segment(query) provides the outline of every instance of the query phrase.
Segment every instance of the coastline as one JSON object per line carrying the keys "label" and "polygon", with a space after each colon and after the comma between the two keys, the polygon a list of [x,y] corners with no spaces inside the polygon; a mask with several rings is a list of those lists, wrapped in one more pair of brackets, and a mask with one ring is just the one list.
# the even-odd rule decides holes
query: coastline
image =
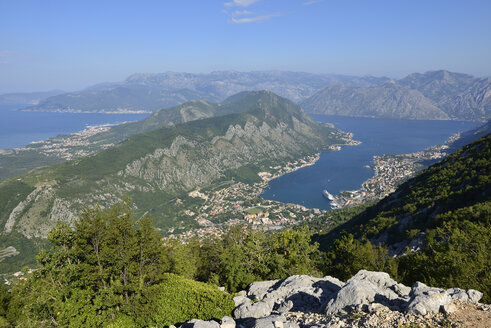
{"label": "coastline", "polygon": [[145,110],[137,110],[119,109],[107,111],[95,111],[77,110],[73,109],[67,110],[58,109],[60,110],[37,110],[31,109],[25,108],[27,109],[17,109],[17,111],[28,112],[40,112],[57,113],[61,113],[84,114],[109,114],[107,115],[116,114],[148,114],[153,113],[153,111]]}
{"label": "coastline", "polygon": [[[246,224],[256,228],[267,230],[276,230],[299,224],[303,221],[328,212],[317,208],[308,208],[303,205],[264,199],[261,196],[271,180],[278,178],[284,175],[315,164],[319,160],[321,153],[329,151],[339,151],[342,146],[359,145],[360,141],[350,139],[354,136],[350,133],[343,144],[334,144],[329,146],[322,152],[315,153],[281,165],[270,167],[270,171],[257,172],[262,181],[251,184],[233,181],[227,186],[209,190],[196,189],[188,193],[189,198],[202,199],[202,203],[194,208],[187,209],[184,214],[193,218],[199,227],[180,231],[174,228],[167,230],[165,238],[178,239],[184,242],[193,237],[218,236],[234,225]],[[260,209],[259,215],[247,215],[248,211]],[[183,202],[178,198],[175,202]]]}
{"label": "coastline", "polygon": [[413,177],[419,172],[423,170],[426,166],[420,162],[424,161],[440,159],[448,155],[445,151],[451,143],[460,138],[460,133],[456,133],[449,138],[443,144],[432,146],[418,152],[396,155],[386,154],[373,156],[373,160],[374,164],[367,166],[374,170],[374,176],[363,182],[360,189],[343,191],[337,195],[334,195],[334,200],[331,202],[333,209],[343,208],[381,199],[391,193],[395,191],[398,186],[407,180]]}

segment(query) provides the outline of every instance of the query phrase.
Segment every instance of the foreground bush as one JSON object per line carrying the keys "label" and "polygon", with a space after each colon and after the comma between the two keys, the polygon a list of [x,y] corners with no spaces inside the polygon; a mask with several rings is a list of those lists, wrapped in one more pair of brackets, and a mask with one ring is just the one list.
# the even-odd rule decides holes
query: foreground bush
{"label": "foreground bush", "polygon": [[231,295],[221,291],[215,286],[191,280],[172,274],[167,274],[164,281],[155,288],[157,288],[155,313],[152,318],[152,322],[158,326],[167,326],[184,322],[194,318],[204,320],[218,319],[219,320],[225,316],[231,316],[232,312],[235,307]]}

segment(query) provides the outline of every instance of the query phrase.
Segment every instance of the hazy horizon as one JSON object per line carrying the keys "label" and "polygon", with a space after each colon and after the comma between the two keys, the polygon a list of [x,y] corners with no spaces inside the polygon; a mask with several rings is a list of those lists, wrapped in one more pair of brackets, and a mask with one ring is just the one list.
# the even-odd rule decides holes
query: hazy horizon
{"label": "hazy horizon", "polygon": [[118,82],[135,73],[160,73],[169,71],[195,73],[235,70],[240,72],[277,70],[329,74],[385,76],[396,79],[415,72],[422,73],[441,69],[483,77],[491,76],[491,19],[491,2],[475,0],[467,1],[401,1],[257,0],[187,1],[166,2],[86,1],[81,2],[54,0],[48,1],[19,0],[0,2],[0,94],[16,92],[35,92],[52,90],[77,91],[98,83]]}

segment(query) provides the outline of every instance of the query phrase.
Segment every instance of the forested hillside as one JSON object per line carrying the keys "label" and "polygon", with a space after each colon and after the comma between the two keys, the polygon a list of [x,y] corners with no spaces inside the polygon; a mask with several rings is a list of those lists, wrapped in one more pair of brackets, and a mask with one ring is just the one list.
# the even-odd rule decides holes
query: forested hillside
{"label": "forested hillside", "polygon": [[[491,262],[491,134],[488,135],[462,148],[439,163],[435,164],[402,185],[392,194],[376,204],[368,208],[345,223],[314,239],[321,243],[321,248],[330,252],[330,261],[327,265],[327,271],[339,276],[348,277],[362,267],[387,271],[400,277],[405,283],[411,283],[417,280],[444,287],[455,286],[478,289],[485,293],[485,300],[489,302],[491,295],[491,276],[489,269]],[[387,256],[387,252],[400,255],[394,259]]]}

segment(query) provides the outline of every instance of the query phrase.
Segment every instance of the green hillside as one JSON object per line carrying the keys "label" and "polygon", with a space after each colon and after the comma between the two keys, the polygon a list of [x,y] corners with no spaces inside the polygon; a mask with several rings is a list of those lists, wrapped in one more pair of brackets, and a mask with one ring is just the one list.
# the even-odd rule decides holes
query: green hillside
{"label": "green hillside", "polygon": [[[330,252],[329,272],[346,277],[360,268],[387,270],[407,283],[412,283],[418,280],[433,285],[448,287],[474,288],[485,293],[485,302],[489,302],[491,295],[491,274],[489,270],[491,260],[491,133],[484,137],[462,148],[403,184],[392,194],[325,234],[319,235],[314,239],[320,242],[321,248]],[[387,252],[398,256],[394,259],[386,256]]]}

